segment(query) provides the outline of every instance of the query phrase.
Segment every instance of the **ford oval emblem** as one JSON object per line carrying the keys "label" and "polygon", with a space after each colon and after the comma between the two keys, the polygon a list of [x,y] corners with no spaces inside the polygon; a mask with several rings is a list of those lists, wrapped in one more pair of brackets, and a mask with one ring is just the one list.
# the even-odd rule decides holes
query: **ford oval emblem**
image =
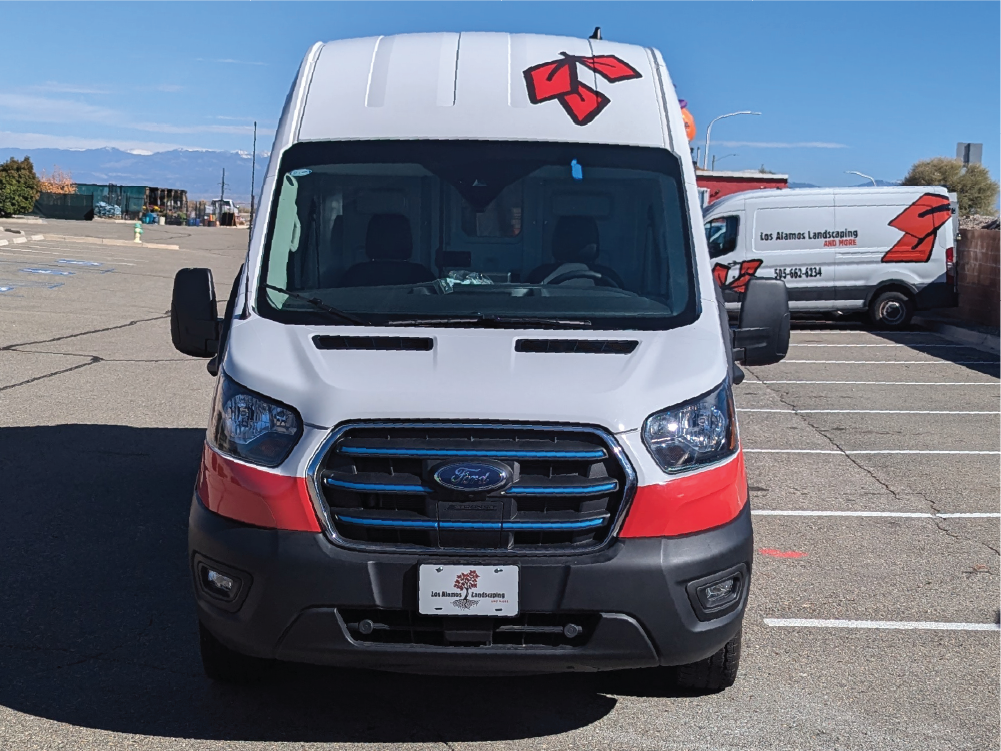
{"label": "ford oval emblem", "polygon": [[443,488],[454,491],[473,493],[481,493],[496,490],[510,484],[511,472],[507,466],[500,463],[475,462],[454,462],[443,465],[436,470],[433,475],[435,482]]}

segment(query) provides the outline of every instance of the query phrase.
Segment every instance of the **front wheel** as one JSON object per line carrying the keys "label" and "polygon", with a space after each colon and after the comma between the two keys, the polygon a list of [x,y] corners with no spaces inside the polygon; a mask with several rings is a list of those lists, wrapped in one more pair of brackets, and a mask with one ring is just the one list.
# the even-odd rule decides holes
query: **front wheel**
{"label": "front wheel", "polygon": [[910,321],[914,311],[914,305],[909,296],[901,292],[890,290],[876,295],[869,307],[869,315],[874,325],[887,329],[901,329],[907,326]]}
{"label": "front wheel", "polygon": [[742,633],[739,629],[737,634],[716,653],[698,662],[676,667],[676,682],[679,688],[702,692],[714,692],[728,688],[734,684],[739,667]]}

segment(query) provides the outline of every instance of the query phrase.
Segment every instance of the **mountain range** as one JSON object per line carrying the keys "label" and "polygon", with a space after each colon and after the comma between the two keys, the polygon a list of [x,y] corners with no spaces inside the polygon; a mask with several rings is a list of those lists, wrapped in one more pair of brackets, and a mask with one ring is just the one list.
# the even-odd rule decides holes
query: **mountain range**
{"label": "mountain range", "polygon": [[[150,153],[125,151],[109,147],[80,150],[47,148],[31,149],[0,148],[0,163],[12,158],[30,157],[37,173],[52,173],[55,167],[70,174],[75,183],[139,185],[188,190],[189,199],[202,199],[219,197],[223,170],[225,168],[226,196],[237,201],[248,202],[251,194],[251,177],[252,155],[248,152],[177,150]],[[269,156],[269,152],[257,152],[255,195],[259,194]]]}

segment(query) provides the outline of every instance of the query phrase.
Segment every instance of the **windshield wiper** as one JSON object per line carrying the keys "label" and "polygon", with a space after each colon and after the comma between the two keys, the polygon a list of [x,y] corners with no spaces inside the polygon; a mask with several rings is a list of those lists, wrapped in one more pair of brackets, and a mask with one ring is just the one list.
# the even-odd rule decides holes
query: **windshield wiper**
{"label": "windshield wiper", "polygon": [[476,314],[468,316],[462,316],[416,319],[393,320],[381,325],[388,326],[460,326],[465,325],[489,328],[559,328],[574,329],[591,327],[591,321],[586,319],[569,319],[538,317],[525,317]]}
{"label": "windshield wiper", "polygon": [[336,316],[343,320],[353,324],[362,326],[369,325],[368,322],[364,321],[334,307],[329,305],[318,298],[312,298],[290,290],[267,283],[264,284],[266,288],[289,296],[295,299],[303,301],[308,303],[319,309]]}

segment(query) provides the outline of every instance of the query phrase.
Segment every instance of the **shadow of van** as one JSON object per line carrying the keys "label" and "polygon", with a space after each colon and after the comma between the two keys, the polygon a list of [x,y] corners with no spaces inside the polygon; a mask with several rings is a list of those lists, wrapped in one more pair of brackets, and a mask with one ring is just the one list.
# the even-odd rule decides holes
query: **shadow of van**
{"label": "shadow of van", "polygon": [[448,678],[284,666],[273,681],[249,686],[227,686],[210,683],[201,673],[193,602],[186,564],[186,527],[189,501],[204,431],[196,429],[145,429],[120,426],[76,425],[0,428],[0,465],[5,486],[0,511],[0,568],[5,574],[0,600],[0,703],[20,712],[78,726],[128,733],[173,737],[264,741],[417,742],[508,740],[556,734],[587,726],[607,715],[617,703],[607,692],[660,695],[661,678],[644,671],[632,677],[572,675],[519,678]]}

